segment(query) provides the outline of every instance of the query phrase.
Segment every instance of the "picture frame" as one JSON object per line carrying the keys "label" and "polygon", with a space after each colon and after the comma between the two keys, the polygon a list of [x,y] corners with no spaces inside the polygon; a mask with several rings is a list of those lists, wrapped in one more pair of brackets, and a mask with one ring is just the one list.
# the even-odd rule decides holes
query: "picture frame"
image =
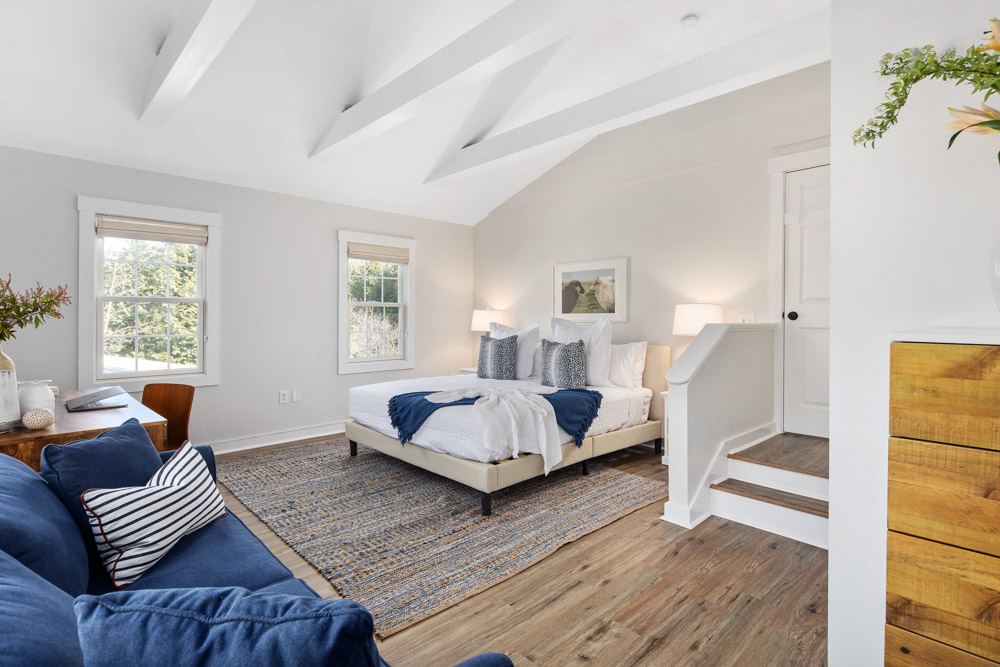
{"label": "picture frame", "polygon": [[611,322],[629,322],[629,291],[628,287],[629,257],[616,258],[554,265],[553,275],[553,314],[557,317],[579,322],[595,322],[605,315],[610,316]]}

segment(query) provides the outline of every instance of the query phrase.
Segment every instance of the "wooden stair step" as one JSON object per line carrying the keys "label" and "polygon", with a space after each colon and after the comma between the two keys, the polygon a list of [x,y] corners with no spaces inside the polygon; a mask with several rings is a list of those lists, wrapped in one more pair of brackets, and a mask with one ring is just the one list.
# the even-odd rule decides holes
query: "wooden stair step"
{"label": "wooden stair step", "polygon": [[829,478],[829,441],[825,438],[787,433],[777,435],[746,450],[729,454],[727,458],[824,478]]}
{"label": "wooden stair step", "polygon": [[815,499],[738,480],[727,479],[719,483],[712,484],[710,488],[764,502],[826,518],[829,516],[829,502]]}

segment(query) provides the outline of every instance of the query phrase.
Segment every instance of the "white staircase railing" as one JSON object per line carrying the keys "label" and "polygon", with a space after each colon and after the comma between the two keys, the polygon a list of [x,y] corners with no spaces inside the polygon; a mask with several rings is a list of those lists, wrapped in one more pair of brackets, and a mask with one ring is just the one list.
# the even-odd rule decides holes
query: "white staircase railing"
{"label": "white staircase railing", "polygon": [[669,389],[669,501],[665,503],[663,519],[691,529],[711,515],[710,485],[716,478],[727,477],[727,457],[729,453],[759,441],[775,433],[775,381],[776,324],[707,324],[667,373]]}

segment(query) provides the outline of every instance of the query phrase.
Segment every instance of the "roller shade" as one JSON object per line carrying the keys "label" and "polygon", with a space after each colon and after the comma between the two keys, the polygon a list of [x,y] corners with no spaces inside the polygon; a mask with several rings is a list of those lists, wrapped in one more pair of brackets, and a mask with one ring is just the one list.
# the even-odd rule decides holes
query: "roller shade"
{"label": "roller shade", "polygon": [[347,255],[349,259],[355,259],[384,262],[400,264],[407,264],[409,260],[409,253],[408,248],[374,245],[359,243],[348,243]]}
{"label": "roller shade", "polygon": [[183,223],[172,223],[149,220],[128,218],[104,215],[96,215],[96,229],[98,237],[111,237],[201,245],[207,245],[209,232],[207,226],[195,225]]}

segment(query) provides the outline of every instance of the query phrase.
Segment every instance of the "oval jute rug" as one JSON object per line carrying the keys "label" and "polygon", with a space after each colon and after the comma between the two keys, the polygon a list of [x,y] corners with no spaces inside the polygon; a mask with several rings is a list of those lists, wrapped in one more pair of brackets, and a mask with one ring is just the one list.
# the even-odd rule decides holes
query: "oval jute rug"
{"label": "oval jute rug", "polygon": [[346,438],[253,454],[218,462],[219,481],[301,556],[319,570],[344,597],[359,602],[372,612],[377,635],[384,638],[502,581],[553,553],[558,548],[668,495],[666,483],[595,464],[586,478],[575,465],[494,494],[493,517],[481,517],[478,492],[360,445],[358,457],[350,458]]}

